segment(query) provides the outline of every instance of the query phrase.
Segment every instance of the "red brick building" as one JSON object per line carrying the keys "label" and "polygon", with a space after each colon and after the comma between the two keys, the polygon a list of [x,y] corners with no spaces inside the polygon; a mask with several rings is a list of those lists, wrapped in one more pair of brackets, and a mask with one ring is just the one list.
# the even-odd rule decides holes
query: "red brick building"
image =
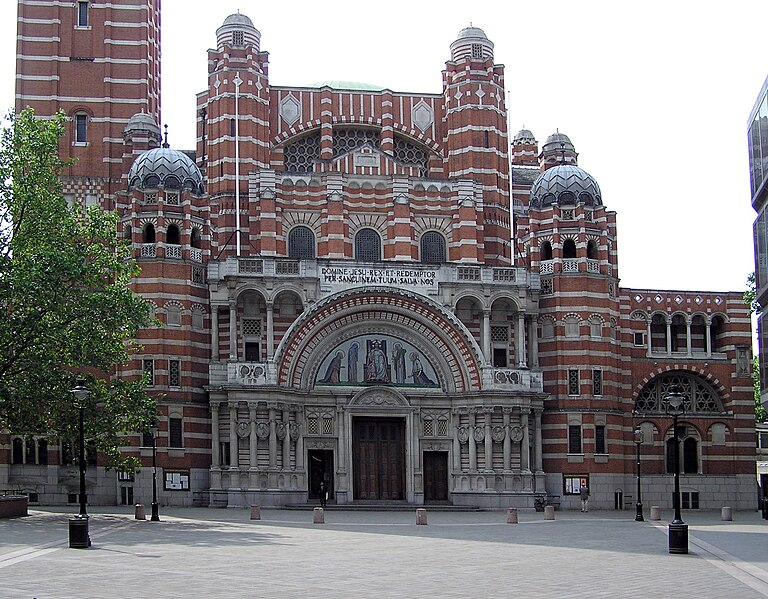
{"label": "red brick building", "polygon": [[[493,42],[477,27],[465,28],[448,48],[440,93],[401,93],[356,83],[331,83],[308,87],[271,86],[259,32],[245,14],[230,15],[216,32],[216,48],[209,51],[207,88],[197,95],[197,148],[188,154],[160,146],[158,78],[159,5],[149,0],[94,1],[47,7],[20,0],[18,106],[33,105],[44,115],[61,105],[77,120],[81,104],[93,112],[86,124],[112,129],[82,148],[66,138],[62,153],[90,152],[92,160],[64,181],[73,200],[87,203],[94,193],[105,208],[116,208],[142,270],[134,288],[152,302],[163,326],[141,332],[142,352],[119,376],[149,374],[160,399],[161,503],[226,506],[281,505],[316,501],[322,480],[334,502],[395,501],[416,504],[446,501],[459,505],[533,507],[537,498],[555,495],[564,507],[578,506],[578,488],[588,483],[594,507],[623,508],[635,499],[635,427],[642,429],[643,501],[671,505],[673,440],[665,403],[671,385],[682,385],[687,407],[679,426],[684,507],[754,506],[755,486],[749,314],[738,293],[626,289],[619,286],[616,215],[605,207],[598,183],[578,166],[576,149],[565,134],[554,133],[541,147],[529,130],[508,136],[503,66],[495,61]],[[40,66],[26,45],[78,64],[86,57],[68,50],[83,32],[73,21],[85,10],[91,32],[125,23],[127,52],[142,39],[147,85],[123,82],[145,79],[115,55],[102,58],[110,73],[75,69],[78,90],[104,102],[37,89]],[[22,486],[45,502],[63,502],[73,490],[53,439],[46,445],[44,466],[35,439],[6,438],[0,484]],[[89,472],[90,499],[104,503],[147,501],[148,471],[126,481],[97,467]],[[147,439],[127,438],[126,449],[149,459]],[[123,99],[136,109],[106,113],[104,103],[122,106]],[[106,52],[93,42],[94,64]],[[80,187],[83,176],[102,187]]]}

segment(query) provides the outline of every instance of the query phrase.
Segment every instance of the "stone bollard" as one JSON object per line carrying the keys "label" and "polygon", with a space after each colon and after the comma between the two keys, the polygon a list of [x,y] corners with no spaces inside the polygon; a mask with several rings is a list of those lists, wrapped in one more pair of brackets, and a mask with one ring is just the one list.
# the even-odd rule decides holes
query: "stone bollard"
{"label": "stone bollard", "polygon": [[547,505],[544,510],[545,514],[545,520],[555,520],[555,511],[554,506],[548,505]]}
{"label": "stone bollard", "polygon": [[138,520],[146,520],[145,507],[143,504],[135,504],[135,519]]}
{"label": "stone bollard", "polygon": [[324,524],[324,509],[321,507],[315,507],[313,510],[313,524]]}
{"label": "stone bollard", "polygon": [[732,508],[730,507],[722,507],[721,510],[721,520],[724,521],[732,521]]}
{"label": "stone bollard", "polygon": [[651,506],[650,511],[650,520],[655,521],[661,520],[660,519],[660,507],[658,506]]}
{"label": "stone bollard", "polygon": [[252,520],[261,520],[261,516],[260,505],[251,505],[250,518]]}
{"label": "stone bollard", "polygon": [[417,508],[416,513],[416,525],[428,525],[427,518],[427,510],[423,508]]}
{"label": "stone bollard", "polygon": [[518,524],[518,512],[517,508],[509,507],[507,513],[507,524]]}

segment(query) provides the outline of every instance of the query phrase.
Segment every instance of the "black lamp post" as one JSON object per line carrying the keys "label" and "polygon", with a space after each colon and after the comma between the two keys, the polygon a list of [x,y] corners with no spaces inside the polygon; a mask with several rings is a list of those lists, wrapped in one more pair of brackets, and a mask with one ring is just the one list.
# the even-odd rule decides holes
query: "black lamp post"
{"label": "black lamp post", "polygon": [[86,388],[84,379],[78,377],[76,386],[70,390],[73,396],[75,405],[78,410],[78,425],[79,441],[78,454],[79,476],[79,514],[69,520],[69,543],[71,548],[89,548],[91,544],[89,533],[89,518],[86,507],[87,502],[86,491],[86,469],[84,427],[84,412],[91,392]]}
{"label": "black lamp post", "polygon": [[634,438],[634,443],[636,444],[637,470],[637,497],[635,521],[644,522],[643,511],[643,507],[641,497],[641,445],[644,439],[642,428],[638,425],[634,430],[633,434]]}
{"label": "black lamp post", "polygon": [[158,426],[154,423],[150,428],[152,436],[152,488],[151,521],[159,521],[159,508],[157,500],[156,463],[156,443],[158,431]]}
{"label": "black lamp post", "polygon": [[672,386],[665,398],[665,411],[673,416],[674,474],[675,478],[673,504],[674,510],[674,520],[668,524],[669,540],[669,553],[688,554],[688,525],[684,523],[681,516],[680,493],[680,479],[679,444],[677,432],[678,417],[685,413],[684,396],[679,386]]}

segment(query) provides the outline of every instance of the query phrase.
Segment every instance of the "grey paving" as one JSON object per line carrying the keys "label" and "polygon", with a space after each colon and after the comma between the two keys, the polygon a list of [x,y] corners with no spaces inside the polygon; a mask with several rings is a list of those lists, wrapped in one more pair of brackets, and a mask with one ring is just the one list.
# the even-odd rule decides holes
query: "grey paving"
{"label": "grey paving", "polygon": [[557,512],[555,521],[545,521],[542,513],[520,511],[520,524],[508,525],[502,512],[453,513],[428,510],[428,526],[415,526],[415,512],[325,512],[325,524],[313,525],[311,511],[262,510],[262,521],[250,521],[249,510],[161,509],[162,522],[136,521],[127,507],[91,510],[92,548],[85,551],[67,548],[67,513],[35,510],[26,518],[0,520],[0,597],[46,599],[80,597],[150,598],[193,597],[475,597],[639,597],[768,598],[768,524],[755,512],[734,513],[734,522],[720,522],[719,513],[684,513],[690,528],[690,555],[668,555],[665,521],[636,523],[631,512]]}

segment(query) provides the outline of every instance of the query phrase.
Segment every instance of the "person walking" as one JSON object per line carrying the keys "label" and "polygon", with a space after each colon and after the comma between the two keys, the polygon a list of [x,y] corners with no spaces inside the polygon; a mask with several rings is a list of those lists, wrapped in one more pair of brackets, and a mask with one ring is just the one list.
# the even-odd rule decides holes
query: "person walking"
{"label": "person walking", "polygon": [[583,513],[589,511],[588,507],[589,501],[590,491],[587,485],[582,485],[579,492],[581,501],[581,512]]}
{"label": "person walking", "polygon": [[325,508],[326,506],[327,494],[326,485],[324,481],[321,481],[319,486],[320,494],[320,501],[321,507]]}

